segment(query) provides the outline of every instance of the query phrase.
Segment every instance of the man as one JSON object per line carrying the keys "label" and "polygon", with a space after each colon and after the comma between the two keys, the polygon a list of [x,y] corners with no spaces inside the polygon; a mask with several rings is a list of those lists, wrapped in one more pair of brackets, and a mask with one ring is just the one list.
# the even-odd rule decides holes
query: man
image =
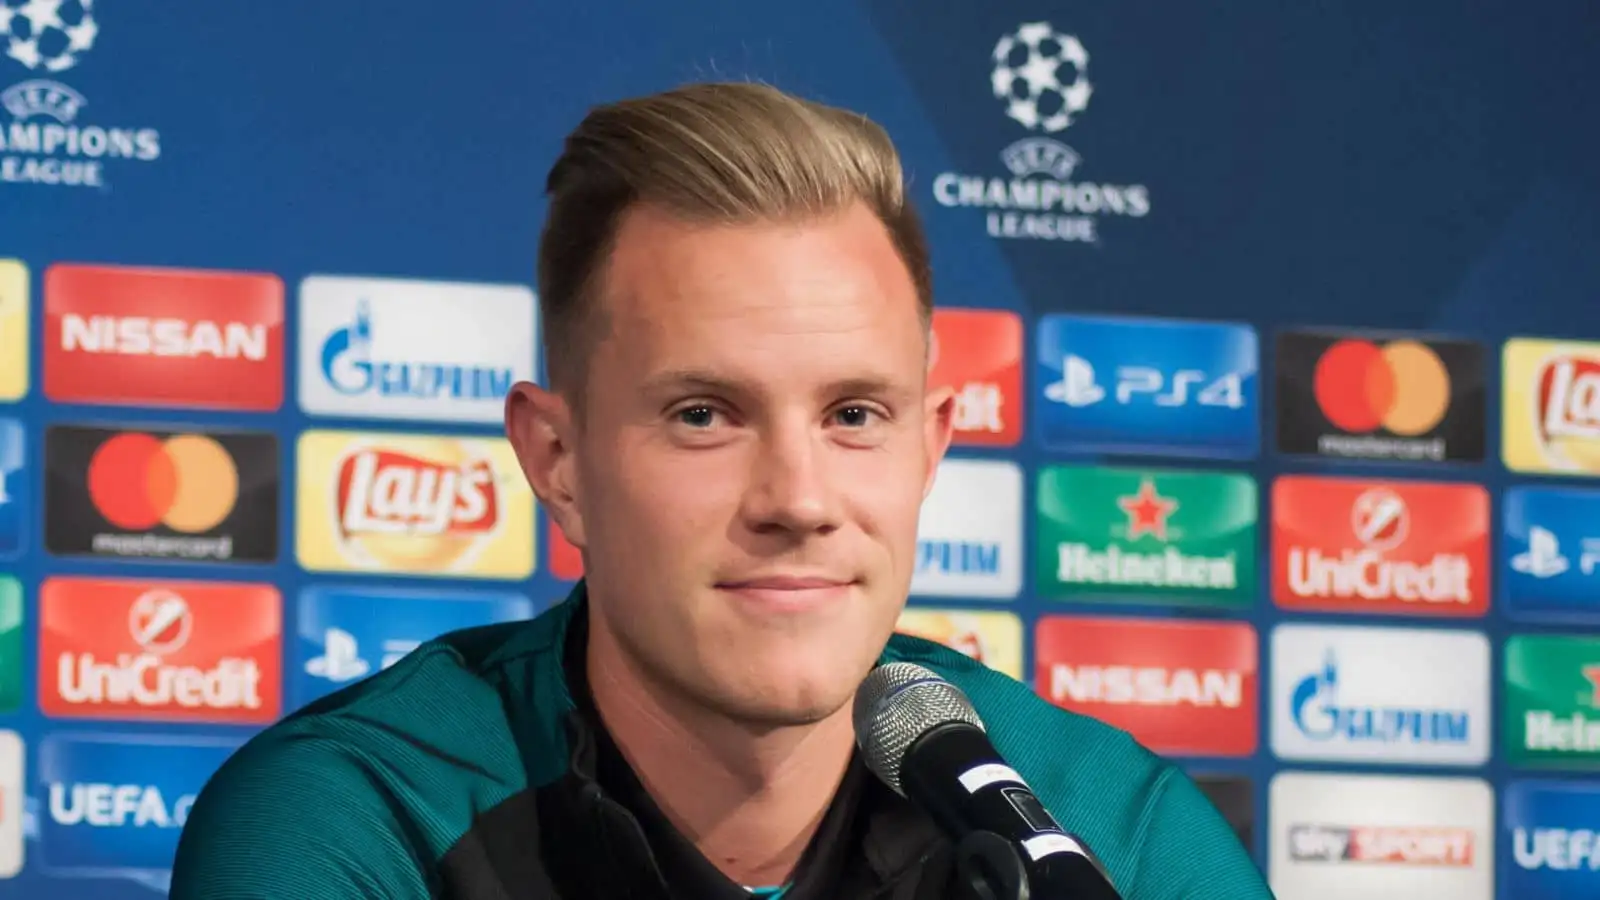
{"label": "man", "polygon": [[867,119],[752,84],[702,84],[594,110],[569,138],[549,177],[550,208],[538,258],[549,389],[520,383],[507,400],[506,431],[535,494],[584,558],[587,577],[567,601],[533,621],[445,635],[380,674],[308,707],[260,735],[224,766],[195,803],[177,855],[174,900],[397,898],[488,900],[778,897],[788,900],[917,900],[953,897],[950,844],[923,813],[868,774],[854,751],[850,711],[855,687],[880,660],[912,660],[937,671],[971,695],[996,744],[1066,826],[1089,841],[1129,900],[1257,900],[1271,896],[1230,830],[1189,779],[1115,730],[1049,706],[1020,684],[930,642],[890,635],[910,589],[919,509],[951,438],[952,395],[927,387],[931,281],[926,245],[889,138]]}

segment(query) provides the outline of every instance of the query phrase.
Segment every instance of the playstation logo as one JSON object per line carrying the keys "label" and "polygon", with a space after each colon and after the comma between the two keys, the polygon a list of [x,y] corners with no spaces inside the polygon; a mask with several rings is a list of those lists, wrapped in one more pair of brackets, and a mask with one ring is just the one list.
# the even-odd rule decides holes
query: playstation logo
{"label": "playstation logo", "polygon": [[1062,358],[1061,379],[1044,386],[1045,399],[1075,408],[1090,407],[1105,398],[1106,390],[1096,382],[1095,371],[1091,363],[1080,356],[1068,353]]}
{"label": "playstation logo", "polygon": [[1511,562],[1512,568],[1519,573],[1542,579],[1556,577],[1566,572],[1570,566],[1569,560],[1561,553],[1559,541],[1553,532],[1538,526],[1532,526],[1529,530],[1527,550],[1514,556]]}
{"label": "playstation logo", "polygon": [[306,674],[339,683],[356,680],[366,675],[371,669],[370,663],[360,657],[358,643],[355,637],[348,632],[337,628],[327,628],[323,637],[324,653],[307,661],[305,667]]}

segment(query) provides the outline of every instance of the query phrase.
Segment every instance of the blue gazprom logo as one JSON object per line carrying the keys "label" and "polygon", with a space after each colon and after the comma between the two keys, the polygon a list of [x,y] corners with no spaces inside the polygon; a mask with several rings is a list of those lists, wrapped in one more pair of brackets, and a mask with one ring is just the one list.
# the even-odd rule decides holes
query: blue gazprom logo
{"label": "blue gazprom logo", "polygon": [[994,576],[1000,573],[1002,548],[998,542],[982,541],[922,540],[917,543],[917,574],[962,575],[977,575]]}
{"label": "blue gazprom logo", "polygon": [[516,380],[511,367],[484,367],[414,360],[380,360],[372,358],[373,324],[369,303],[363,298],[357,303],[353,321],[346,327],[332,332],[323,343],[320,355],[320,370],[326,382],[339,393],[349,396],[374,394],[381,397],[463,400],[497,400],[508,393]]}
{"label": "blue gazprom logo", "polygon": [[1291,698],[1291,717],[1296,728],[1309,739],[1319,741],[1340,740],[1359,743],[1445,745],[1466,745],[1470,737],[1471,717],[1468,711],[1392,706],[1377,707],[1340,704],[1338,695],[1339,683],[1337,655],[1330,650],[1321,669],[1307,676],[1297,683]]}

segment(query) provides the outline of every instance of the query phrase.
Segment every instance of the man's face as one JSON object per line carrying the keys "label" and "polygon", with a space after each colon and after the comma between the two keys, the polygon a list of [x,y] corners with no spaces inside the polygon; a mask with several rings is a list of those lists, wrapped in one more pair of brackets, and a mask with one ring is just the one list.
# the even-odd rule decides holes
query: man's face
{"label": "man's face", "polygon": [[574,539],[585,547],[597,627],[649,678],[735,719],[763,724],[793,724],[826,718],[845,705],[883,647],[903,606],[913,571],[919,509],[949,440],[951,402],[926,388],[926,336],[913,283],[881,223],[863,206],[831,218],[798,224],[695,227],[642,207],[625,217],[599,287],[607,326],[588,363],[585,407],[572,441]]}

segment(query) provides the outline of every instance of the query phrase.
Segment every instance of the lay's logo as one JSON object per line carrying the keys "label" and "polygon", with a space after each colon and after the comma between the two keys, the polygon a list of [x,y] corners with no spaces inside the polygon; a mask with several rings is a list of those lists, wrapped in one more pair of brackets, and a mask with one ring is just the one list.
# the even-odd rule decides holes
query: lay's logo
{"label": "lay's logo", "polygon": [[534,503],[508,444],[501,440],[439,436],[313,431],[300,438],[296,544],[300,564],[311,571],[384,572],[410,575],[520,579],[534,571]]}

